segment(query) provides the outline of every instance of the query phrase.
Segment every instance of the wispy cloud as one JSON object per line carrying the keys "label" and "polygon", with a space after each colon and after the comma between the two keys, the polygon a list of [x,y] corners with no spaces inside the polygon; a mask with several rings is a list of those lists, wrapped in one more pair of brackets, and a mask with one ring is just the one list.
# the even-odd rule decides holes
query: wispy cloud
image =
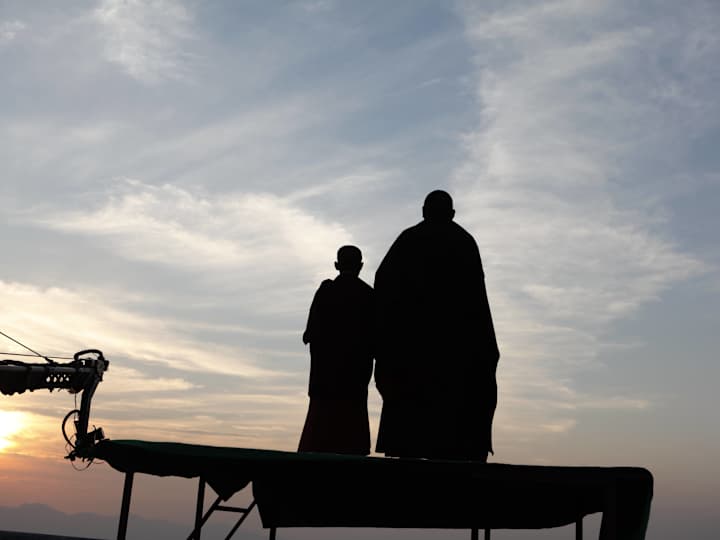
{"label": "wispy cloud", "polygon": [[333,2],[330,0],[314,0],[312,1],[308,1],[301,3],[303,9],[309,12],[321,12],[333,9]]}
{"label": "wispy cloud", "polygon": [[[184,322],[167,315],[156,317],[142,314],[143,298],[136,298],[129,304],[125,294],[116,295],[107,290],[44,288],[24,284],[0,281],[0,299],[7,310],[2,322],[2,330],[45,354],[62,355],[90,347],[102,349],[111,364],[96,394],[93,405],[93,423],[104,427],[111,437],[141,437],[160,440],[182,440],[234,446],[260,446],[289,449],[294,446],[305,408],[305,361],[281,361],[288,350],[273,350],[274,339],[288,340],[287,332],[260,330],[241,325]],[[15,396],[10,403],[3,404],[5,411],[22,411],[25,427],[7,434],[5,444],[26,455],[47,456],[58,453],[57,434],[57,425],[67,409],[72,407],[72,397],[47,397],[44,391]],[[6,341],[3,350],[10,352],[25,352],[18,346]],[[289,334],[299,353],[303,352],[297,332]],[[219,334],[226,338],[222,343],[212,338]]]}
{"label": "wispy cloud", "polygon": [[340,224],[324,222],[279,196],[267,193],[239,193],[216,196],[196,193],[167,184],[158,187],[127,179],[99,208],[91,211],[48,212],[42,217],[31,218],[35,223],[54,229],[98,238],[106,247],[128,259],[155,263],[176,269],[201,270],[226,275],[231,272],[258,287],[286,274],[288,266],[314,277],[326,272],[327,260],[339,246],[351,242],[351,236]]}
{"label": "wispy cloud", "polygon": [[0,21],[0,46],[14,40],[20,33],[26,29],[26,24],[19,20],[14,20],[10,21]]}
{"label": "wispy cloud", "polygon": [[[65,354],[87,348],[101,348],[109,358],[124,357],[194,372],[202,371],[261,378],[278,376],[283,374],[260,367],[255,356],[238,348],[194,340],[184,332],[176,330],[167,319],[156,319],[110,305],[108,295],[88,291],[80,292],[59,288],[46,289],[24,284],[0,281],[0,298],[7,309],[3,322],[3,331],[20,339],[31,340],[33,348],[40,349],[45,354]],[[120,370],[119,376],[131,382],[137,375],[134,371]],[[178,387],[188,384],[177,380],[167,380],[162,384]],[[209,364],[205,360],[208,355],[226,360]]]}
{"label": "wispy cloud", "polygon": [[325,182],[308,186],[292,192],[286,196],[287,200],[294,202],[306,199],[323,196],[334,193],[342,193],[344,198],[349,198],[366,190],[376,189],[385,181],[389,180],[391,175],[388,171],[384,171],[368,170],[354,174],[344,175]]}
{"label": "wispy cloud", "polygon": [[145,83],[156,83],[168,79],[180,79],[188,77],[188,61],[191,56],[186,46],[193,36],[191,28],[192,16],[184,4],[173,0],[104,0],[95,12],[96,19],[103,27],[105,38],[105,53],[108,60],[119,65],[131,76]]}
{"label": "wispy cloud", "polygon": [[[633,194],[633,187],[654,180],[641,175],[651,173],[652,167],[630,167],[631,157],[663,152],[667,142],[652,133],[668,109],[646,98],[656,85],[653,80],[623,84],[624,74],[641,68],[655,47],[656,29],[632,22],[617,25],[612,4],[563,1],[524,7],[508,5],[489,13],[469,6],[466,12],[467,34],[476,51],[478,117],[481,128],[467,136],[467,161],[458,169],[453,180],[459,207],[458,217],[479,237],[502,350],[501,371],[505,383],[503,395],[524,396],[518,403],[507,397],[498,424],[502,430],[520,420],[520,432],[544,426],[550,431],[569,429],[574,425],[571,403],[594,408],[645,408],[648,402],[607,395],[598,388],[584,395],[574,390],[573,377],[596,363],[606,327],[658,297],[674,283],[704,271],[705,265],[663,235],[663,209]],[[546,403],[541,416],[530,413],[539,402]],[[577,21],[594,19],[592,32]],[[535,389],[526,386],[530,376]]]}
{"label": "wispy cloud", "polygon": [[140,371],[140,370],[129,367],[113,365],[112,374],[103,384],[102,389],[104,395],[137,393],[144,392],[155,394],[172,391],[184,391],[199,387],[197,385],[183,378],[150,377]]}

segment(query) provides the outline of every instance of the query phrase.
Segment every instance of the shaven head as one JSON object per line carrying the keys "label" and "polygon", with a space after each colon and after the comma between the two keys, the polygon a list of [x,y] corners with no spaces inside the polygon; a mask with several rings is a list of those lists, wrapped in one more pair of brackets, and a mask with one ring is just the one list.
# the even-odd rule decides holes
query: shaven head
{"label": "shaven head", "polygon": [[453,201],[451,196],[446,192],[442,190],[435,190],[428,194],[425,199],[423,207],[423,218],[432,221],[450,221],[454,218],[455,212],[453,208]]}
{"label": "shaven head", "polygon": [[337,253],[337,260],[335,263],[335,268],[342,274],[351,274],[357,276],[363,266],[361,250],[355,246],[350,245],[340,247]]}

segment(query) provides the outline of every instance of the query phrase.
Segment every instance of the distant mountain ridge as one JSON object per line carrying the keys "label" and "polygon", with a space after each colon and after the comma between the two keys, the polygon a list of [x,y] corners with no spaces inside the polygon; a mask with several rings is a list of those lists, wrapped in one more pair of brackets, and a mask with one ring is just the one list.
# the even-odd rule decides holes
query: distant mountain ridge
{"label": "distant mountain ridge", "polygon": [[10,531],[0,531],[0,540],[100,540],[98,539],[91,539],[84,537],[76,537],[52,535],[48,535],[37,533],[33,533]]}
{"label": "distant mountain ridge", "polygon": [[[59,535],[92,539],[109,539],[117,536],[118,517],[85,512],[72,514],[68,514],[43,504],[30,503],[14,507],[0,506],[0,531],[7,531]],[[179,538],[186,538],[190,531],[187,525],[160,520],[154,520],[131,514],[128,527],[128,538],[163,540],[175,540]],[[207,523],[203,529],[203,536],[208,538],[225,537],[230,527],[224,523]],[[239,540],[256,540],[266,537],[255,532],[240,529],[233,538]]]}

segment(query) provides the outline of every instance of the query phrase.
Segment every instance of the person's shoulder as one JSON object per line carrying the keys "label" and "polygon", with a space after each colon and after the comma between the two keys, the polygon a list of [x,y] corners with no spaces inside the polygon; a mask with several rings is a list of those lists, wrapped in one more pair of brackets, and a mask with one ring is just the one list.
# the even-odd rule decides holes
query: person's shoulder
{"label": "person's shoulder", "polygon": [[451,225],[454,234],[466,241],[471,243],[477,246],[477,243],[475,239],[470,232],[469,232],[463,227],[456,222],[452,220]]}
{"label": "person's shoulder", "polygon": [[351,290],[371,291],[374,289],[359,276],[348,277],[344,277],[338,276],[335,283],[343,288]]}
{"label": "person's shoulder", "polygon": [[404,238],[418,234],[421,230],[423,226],[423,220],[401,231],[397,238],[398,240]]}
{"label": "person's shoulder", "polygon": [[472,235],[463,227],[460,224],[453,220],[454,221],[450,221],[450,226],[452,229],[454,231],[458,234],[472,238]]}
{"label": "person's shoulder", "polygon": [[353,295],[361,304],[367,306],[369,310],[374,301],[375,295],[375,289],[359,277],[354,281],[354,290]]}
{"label": "person's shoulder", "polygon": [[328,291],[334,286],[334,281],[331,279],[326,279],[324,280],[323,280],[318,288],[318,293],[320,293]]}
{"label": "person's shoulder", "polygon": [[358,284],[358,288],[359,288],[364,292],[370,294],[372,294],[374,291],[373,287],[360,278],[357,279]]}
{"label": "person's shoulder", "polygon": [[395,241],[395,245],[401,245],[417,241],[417,239],[423,236],[424,232],[424,223],[422,221],[418,223],[405,229],[400,233]]}
{"label": "person's shoulder", "polygon": [[421,232],[426,225],[426,222],[427,221],[423,220],[405,229],[401,234],[402,235],[412,235]]}

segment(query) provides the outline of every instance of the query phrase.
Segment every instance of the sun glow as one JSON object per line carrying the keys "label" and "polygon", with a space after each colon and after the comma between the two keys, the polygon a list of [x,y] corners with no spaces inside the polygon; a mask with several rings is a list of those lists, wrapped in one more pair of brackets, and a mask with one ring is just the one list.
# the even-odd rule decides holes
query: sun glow
{"label": "sun glow", "polygon": [[14,411],[0,411],[0,453],[14,446],[15,444],[13,437],[22,430],[25,425],[25,413]]}

